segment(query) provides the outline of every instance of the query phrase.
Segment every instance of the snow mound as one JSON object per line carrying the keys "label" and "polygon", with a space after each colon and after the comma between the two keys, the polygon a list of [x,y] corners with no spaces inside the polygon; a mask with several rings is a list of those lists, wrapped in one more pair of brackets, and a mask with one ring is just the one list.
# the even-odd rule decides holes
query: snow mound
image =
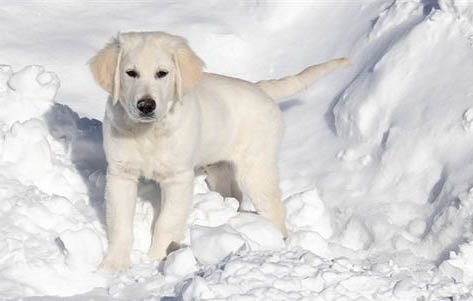
{"label": "snow mound", "polygon": [[[364,243],[354,249],[366,249],[370,244],[378,249],[382,246],[381,241],[397,249],[410,249],[421,256],[441,260],[451,244],[455,244],[465,236],[471,236],[471,230],[466,231],[462,227],[444,224],[454,215],[461,223],[471,218],[471,212],[462,206],[464,200],[460,196],[468,187],[471,177],[467,172],[473,155],[469,125],[471,117],[469,96],[462,92],[470,90],[471,82],[467,79],[473,77],[473,64],[470,59],[471,47],[468,36],[471,32],[470,26],[471,6],[461,2],[438,1],[438,6],[412,2],[396,1],[378,16],[368,38],[377,54],[366,61],[363,67],[341,94],[333,108],[333,113],[337,136],[350,140],[350,146],[340,154],[339,158],[354,171],[353,178],[359,183],[363,183],[366,188],[350,199],[364,199],[372,205],[364,207],[364,201],[357,203],[358,208],[353,208],[355,214],[347,215],[347,225],[356,225],[360,231],[341,233],[342,242],[347,237],[360,237]],[[456,55],[449,55],[452,47],[456,49]],[[381,222],[380,216],[385,216],[388,224]],[[402,228],[405,232],[396,231],[392,226]],[[390,40],[388,48],[383,42],[386,38]],[[469,14],[458,14],[462,9]],[[370,158],[363,162],[361,158]]]}
{"label": "snow mound", "polygon": [[3,284],[0,293],[2,297],[54,294],[68,295],[89,290],[91,286],[99,285],[104,281],[92,273],[103,253],[103,230],[92,207],[88,206],[87,188],[70,159],[68,145],[57,140],[50,134],[47,114],[54,106],[53,100],[60,83],[55,75],[38,66],[29,66],[15,73],[9,66],[2,66],[1,70],[0,102],[6,110],[2,110],[0,118],[0,150],[1,222],[0,241],[2,241],[2,254],[0,260],[2,267],[1,279]]}
{"label": "snow mound", "polygon": [[466,300],[472,297],[468,289],[445,276],[439,276],[434,267],[424,262],[413,267],[411,262],[402,266],[394,263],[390,260],[355,260],[342,257],[331,260],[324,259],[305,250],[295,249],[290,251],[278,252],[265,251],[251,252],[244,252],[228,257],[216,266],[202,270],[195,278],[185,280],[176,286],[178,295],[184,300],[317,300],[420,300],[434,296],[439,300],[447,300],[453,295]]}

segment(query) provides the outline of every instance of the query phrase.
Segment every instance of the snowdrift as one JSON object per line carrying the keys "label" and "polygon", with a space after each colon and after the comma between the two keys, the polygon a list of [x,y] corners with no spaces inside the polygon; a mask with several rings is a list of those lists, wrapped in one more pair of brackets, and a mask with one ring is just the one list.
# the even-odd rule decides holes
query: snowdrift
{"label": "snowdrift", "polygon": [[[165,262],[149,262],[146,256],[154,210],[159,210],[159,187],[151,182],[141,182],[135,221],[135,240],[130,271],[117,275],[96,271],[107,245],[104,229],[104,191],[106,164],[102,150],[101,121],[79,116],[88,114],[55,102],[59,86],[59,77],[39,66],[29,66],[17,71],[4,64],[0,69],[0,299],[34,296],[92,298],[100,300],[161,298],[193,300],[470,300],[473,286],[473,90],[473,5],[466,1],[379,1],[371,4],[338,2],[330,5],[322,1],[298,6],[263,3],[238,7],[237,14],[246,14],[250,25],[244,26],[232,19],[214,16],[207,21],[196,22],[185,9],[180,18],[208,29],[208,43],[223,43],[242,52],[234,58],[242,64],[260,50],[253,49],[244,40],[256,42],[260,37],[251,34],[251,25],[257,22],[276,35],[265,50],[296,44],[287,58],[281,49],[274,52],[240,76],[250,79],[278,76],[336,55],[351,57],[351,68],[330,75],[296,98],[281,104],[287,127],[280,160],[281,184],[288,212],[287,223],[290,234],[286,242],[269,222],[248,211],[238,212],[238,201],[207,190],[203,175],[196,176],[194,206],[183,247],[169,255]],[[214,71],[226,71],[227,65],[211,60],[209,66]],[[177,15],[178,8],[169,4],[161,4],[160,8]],[[268,72],[262,72],[270,59],[273,65]],[[292,61],[278,68],[276,62]],[[195,6],[195,12],[203,12],[205,8]],[[189,33],[199,37],[194,28]]]}

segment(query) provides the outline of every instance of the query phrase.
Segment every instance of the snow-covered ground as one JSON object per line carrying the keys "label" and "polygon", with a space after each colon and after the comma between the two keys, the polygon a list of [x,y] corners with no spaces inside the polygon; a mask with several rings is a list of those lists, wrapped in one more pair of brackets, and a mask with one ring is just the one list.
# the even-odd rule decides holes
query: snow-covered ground
{"label": "snow-covered ground", "polygon": [[[445,0],[229,1],[70,1],[0,1],[0,23],[3,29],[0,41],[0,286],[0,299],[50,300],[56,298],[107,300],[322,300],[473,300],[473,1]],[[105,232],[103,194],[106,164],[101,146],[101,122],[106,96],[93,81],[85,62],[119,30],[161,30],[185,36],[207,65],[207,70],[251,80],[273,78],[297,72],[309,65],[345,55],[351,59],[352,67],[331,74],[306,91],[281,105],[287,127],[280,158],[281,186],[288,211],[289,238],[285,243],[273,226],[256,214],[237,211],[238,202],[207,190],[203,175],[196,177],[194,206],[184,247],[172,253],[165,262],[150,262],[146,257],[154,208],[158,207],[159,187],[151,182],[142,181],[135,219],[135,242],[130,271],[117,275],[96,270],[107,244]]]}

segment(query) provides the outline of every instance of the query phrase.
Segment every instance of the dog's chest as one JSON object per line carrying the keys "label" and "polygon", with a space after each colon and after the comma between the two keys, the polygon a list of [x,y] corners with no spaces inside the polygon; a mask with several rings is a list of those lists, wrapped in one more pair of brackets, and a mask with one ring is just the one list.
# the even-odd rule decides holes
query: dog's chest
{"label": "dog's chest", "polygon": [[177,172],[190,166],[192,154],[192,150],[188,149],[187,143],[182,143],[186,140],[176,135],[163,135],[158,132],[132,138],[131,148],[133,155],[128,158],[131,159],[127,165],[137,168],[140,176],[151,179],[160,180],[171,177]]}
{"label": "dog's chest", "polygon": [[175,165],[179,164],[178,159],[171,155],[173,146],[169,139],[155,139],[152,137],[141,137],[135,139],[134,148],[134,152],[136,155],[136,162],[132,162],[131,164],[139,168],[140,175],[146,178],[159,180],[171,176]]}

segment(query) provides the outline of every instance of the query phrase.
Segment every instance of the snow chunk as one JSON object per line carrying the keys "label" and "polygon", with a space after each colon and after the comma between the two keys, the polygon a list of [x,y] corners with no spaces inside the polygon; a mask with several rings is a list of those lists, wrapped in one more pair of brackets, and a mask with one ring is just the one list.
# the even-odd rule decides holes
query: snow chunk
{"label": "snow chunk", "polygon": [[415,286],[412,282],[413,282],[411,279],[407,278],[408,279],[403,279],[397,282],[393,288],[393,295],[398,298],[402,300],[415,300],[417,295],[419,297],[420,289]]}
{"label": "snow chunk", "polygon": [[229,220],[228,224],[236,230],[245,240],[250,250],[274,250],[281,249],[285,246],[281,232],[268,220],[256,214],[248,213],[241,213]]}
{"label": "snow chunk", "polygon": [[367,249],[371,244],[373,240],[372,234],[365,224],[358,218],[351,218],[345,227],[345,230],[340,240],[343,246],[351,249],[356,251],[363,250]]}
{"label": "snow chunk", "polygon": [[330,222],[330,215],[319,195],[318,190],[314,188],[305,192],[294,195],[287,199],[285,203],[287,210],[287,221],[289,230],[306,230],[319,233],[324,238],[329,238],[333,233],[333,232]]}
{"label": "snow chunk", "polygon": [[192,250],[187,247],[186,248],[182,248],[173,252],[167,256],[163,269],[163,273],[167,276],[175,277],[179,278],[186,275],[193,273],[198,270],[196,261]]}
{"label": "snow chunk", "polygon": [[454,278],[457,281],[461,281],[467,283],[471,283],[473,280],[473,242],[469,242],[459,246],[459,251],[457,254],[453,252],[450,253],[450,259],[442,263],[440,269],[444,275]]}
{"label": "snow chunk", "polygon": [[287,241],[288,247],[292,248],[297,247],[310,251],[315,254],[319,256],[329,258],[332,256],[332,252],[330,251],[328,242],[319,234],[317,232],[307,231],[299,231],[291,234]]}
{"label": "snow chunk", "polygon": [[10,126],[15,122],[19,121],[21,122],[42,116],[52,106],[54,98],[60,85],[59,80],[55,74],[50,72],[46,72],[42,66],[28,66],[17,72],[13,73],[9,67],[3,66],[0,73],[0,92],[3,91],[5,92],[0,94],[0,103],[2,106],[2,110],[0,113],[0,121]]}
{"label": "snow chunk", "polygon": [[69,230],[62,233],[59,237],[64,246],[66,254],[67,265],[73,269],[91,271],[96,270],[102,260],[103,254],[102,241],[94,231],[90,229],[85,228],[80,230],[74,231]]}
{"label": "snow chunk", "polygon": [[224,224],[231,218],[237,215],[238,201],[232,198],[224,198],[219,194],[215,192],[199,193],[194,198],[194,207],[190,219],[192,223],[205,226],[218,226]]}
{"label": "snow chunk", "polygon": [[243,246],[245,242],[241,235],[228,225],[224,225],[217,227],[209,227],[194,225],[191,229],[191,248],[198,261],[203,264],[215,264],[219,262],[224,258],[233,252],[235,252]]}

